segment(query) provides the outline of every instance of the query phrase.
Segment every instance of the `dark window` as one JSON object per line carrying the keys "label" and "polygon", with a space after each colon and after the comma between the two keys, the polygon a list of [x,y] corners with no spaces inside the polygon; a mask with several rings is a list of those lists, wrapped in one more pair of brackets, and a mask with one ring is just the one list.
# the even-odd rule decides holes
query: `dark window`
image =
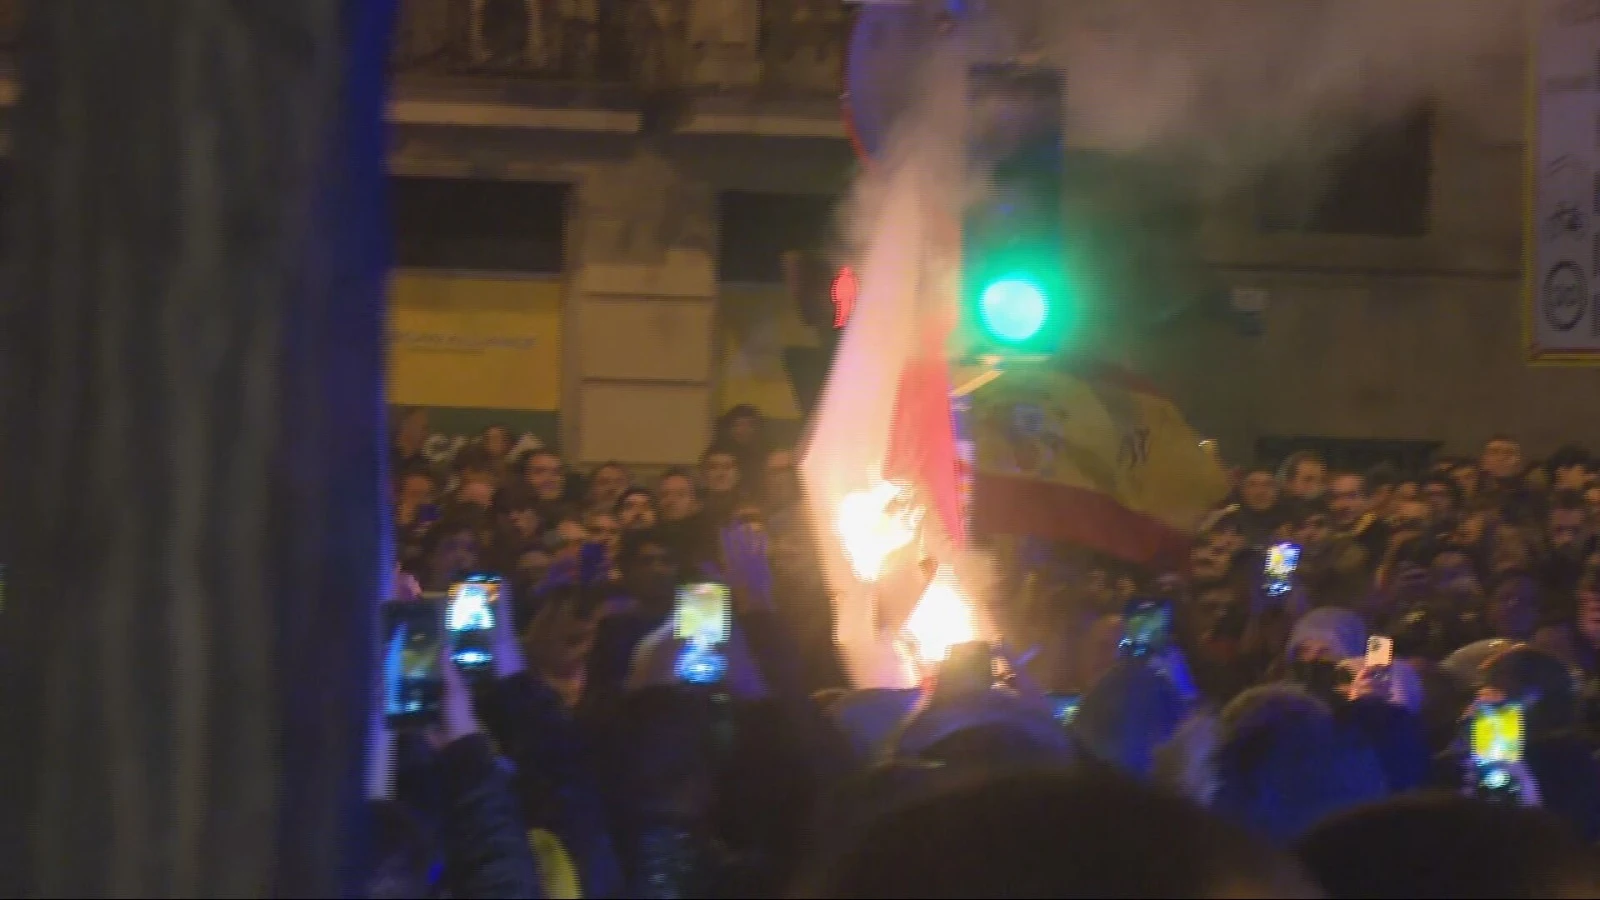
{"label": "dark window", "polygon": [[549,274],[563,273],[567,185],[535,182],[421,177],[396,177],[391,179],[396,238],[396,260],[401,267]]}
{"label": "dark window", "polygon": [[775,194],[729,191],[719,195],[719,279],[725,282],[778,283],[783,282],[782,254],[790,250],[827,251],[833,234],[835,199],[827,195]]}
{"label": "dark window", "polygon": [[1399,119],[1369,130],[1354,144],[1328,161],[1313,198],[1290,188],[1288,178],[1276,176],[1267,178],[1262,197],[1261,226],[1270,230],[1297,230],[1316,233],[1405,237],[1421,236],[1427,232],[1431,189],[1433,112],[1424,106]]}

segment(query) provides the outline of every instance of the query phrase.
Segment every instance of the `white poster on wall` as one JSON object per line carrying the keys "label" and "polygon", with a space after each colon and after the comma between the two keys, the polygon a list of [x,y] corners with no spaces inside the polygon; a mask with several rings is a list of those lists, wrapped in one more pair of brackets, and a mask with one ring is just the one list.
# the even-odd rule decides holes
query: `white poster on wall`
{"label": "white poster on wall", "polygon": [[1530,359],[1537,363],[1600,364],[1600,173],[1600,4],[1600,0],[1537,0],[1533,31],[1531,100],[1534,105],[1529,138],[1529,218],[1525,230],[1525,329]]}

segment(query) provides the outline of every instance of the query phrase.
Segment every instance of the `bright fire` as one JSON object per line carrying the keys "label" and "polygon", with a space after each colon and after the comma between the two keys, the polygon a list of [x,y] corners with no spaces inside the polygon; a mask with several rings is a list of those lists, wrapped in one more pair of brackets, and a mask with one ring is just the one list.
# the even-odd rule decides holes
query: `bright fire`
{"label": "bright fire", "polygon": [[890,508],[907,499],[908,491],[904,486],[886,482],[880,482],[870,489],[845,495],[839,502],[836,527],[843,548],[857,577],[868,583],[875,582],[880,576],[885,560],[892,554],[912,542],[921,515],[920,510],[906,507],[897,510]]}
{"label": "bright fire", "polygon": [[905,630],[913,640],[916,654],[924,665],[936,665],[944,660],[952,646],[978,639],[977,627],[969,601],[962,597],[953,571],[947,566],[941,566],[906,623]]}

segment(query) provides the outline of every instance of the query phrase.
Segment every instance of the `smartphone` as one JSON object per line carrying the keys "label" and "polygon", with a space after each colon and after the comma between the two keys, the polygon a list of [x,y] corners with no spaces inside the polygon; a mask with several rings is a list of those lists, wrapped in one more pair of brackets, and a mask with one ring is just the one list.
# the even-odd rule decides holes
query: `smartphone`
{"label": "smartphone", "polygon": [[1298,545],[1287,542],[1278,542],[1267,547],[1263,569],[1263,588],[1267,596],[1277,598],[1289,593],[1293,586],[1293,577],[1297,569],[1302,551]]}
{"label": "smartphone", "polygon": [[1469,721],[1469,750],[1476,774],[1476,791],[1481,796],[1492,799],[1515,797],[1519,788],[1508,767],[1522,760],[1525,737],[1525,718],[1521,703],[1507,702],[1494,704],[1480,703],[1475,706]]}
{"label": "smartphone", "polygon": [[484,673],[493,666],[493,633],[496,626],[496,616],[500,614],[503,580],[496,574],[474,574],[450,584],[447,598],[446,625],[451,646],[451,656],[458,668],[468,675]]}
{"label": "smartphone", "polygon": [[1063,726],[1071,724],[1078,712],[1081,702],[1081,695],[1050,694],[1047,698],[1051,705],[1053,714],[1057,722]]}
{"label": "smartphone", "polygon": [[443,674],[440,668],[443,635],[440,604],[435,601],[424,599],[419,601],[385,603],[382,608],[381,619],[384,641],[383,680],[385,720],[391,728],[398,730],[418,728],[437,721],[443,696]]}
{"label": "smartphone", "polygon": [[1128,603],[1124,612],[1124,633],[1118,647],[1123,656],[1137,658],[1162,653],[1170,644],[1173,618],[1172,603],[1164,598],[1135,598]]}
{"label": "smartphone", "polygon": [[1393,665],[1393,640],[1386,636],[1374,635],[1368,638],[1364,666],[1369,669],[1387,669]]}
{"label": "smartphone", "polygon": [[713,582],[702,582],[683,585],[677,589],[674,613],[674,634],[694,647],[709,648],[720,646],[728,641],[731,622],[731,606],[729,588],[725,585]]}

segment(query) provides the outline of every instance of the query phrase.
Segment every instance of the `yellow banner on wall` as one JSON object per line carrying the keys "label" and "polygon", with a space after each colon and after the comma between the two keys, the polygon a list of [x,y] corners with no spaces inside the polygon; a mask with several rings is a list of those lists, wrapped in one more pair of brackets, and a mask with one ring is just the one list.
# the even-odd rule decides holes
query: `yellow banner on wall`
{"label": "yellow banner on wall", "polygon": [[739,404],[752,404],[770,419],[795,421],[801,417],[798,399],[785,366],[784,350],[793,347],[816,348],[819,344],[814,330],[803,324],[793,302],[781,287],[728,287],[721,290],[722,314],[721,330],[722,373],[718,408],[725,410]]}
{"label": "yellow banner on wall", "polygon": [[390,402],[400,405],[508,410],[558,410],[561,393],[561,313],[563,289],[559,282],[533,278],[495,278],[405,271],[392,279],[389,327]]}

